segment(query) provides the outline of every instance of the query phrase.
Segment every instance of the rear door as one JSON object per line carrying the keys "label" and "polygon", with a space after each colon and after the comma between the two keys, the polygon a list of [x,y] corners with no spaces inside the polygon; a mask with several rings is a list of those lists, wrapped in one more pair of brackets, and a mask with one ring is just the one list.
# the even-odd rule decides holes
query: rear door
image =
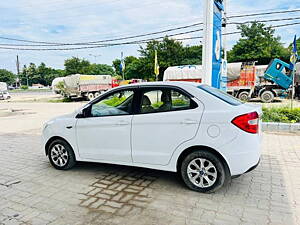
{"label": "rear door", "polygon": [[192,96],[180,89],[175,87],[141,87],[139,97],[138,113],[133,116],[132,127],[132,157],[134,163],[165,165],[169,162],[171,156],[177,147],[184,142],[193,138],[197,132],[203,111],[203,106],[200,102],[196,103]]}

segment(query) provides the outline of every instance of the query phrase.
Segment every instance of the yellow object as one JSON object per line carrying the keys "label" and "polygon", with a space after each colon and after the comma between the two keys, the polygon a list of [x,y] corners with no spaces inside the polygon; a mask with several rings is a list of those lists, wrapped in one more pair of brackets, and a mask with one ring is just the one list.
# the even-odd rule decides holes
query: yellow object
{"label": "yellow object", "polygon": [[97,76],[93,75],[80,75],[80,78],[78,78],[82,81],[87,80],[94,80],[98,78]]}
{"label": "yellow object", "polygon": [[159,66],[157,56],[157,50],[155,50],[155,59],[154,72],[157,77],[159,74]]}
{"label": "yellow object", "polygon": [[119,84],[120,86],[129,84],[130,80],[123,80],[125,81],[121,81]]}

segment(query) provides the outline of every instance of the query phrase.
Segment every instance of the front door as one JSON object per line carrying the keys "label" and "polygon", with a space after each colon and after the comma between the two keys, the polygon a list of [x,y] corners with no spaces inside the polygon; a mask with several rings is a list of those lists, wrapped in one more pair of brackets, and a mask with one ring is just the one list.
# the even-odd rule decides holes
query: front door
{"label": "front door", "polygon": [[131,130],[131,126],[133,115],[133,111],[134,89],[127,89],[125,90],[120,90],[101,98],[90,106],[88,116],[85,118],[78,118],[76,126],[77,143],[80,156],[85,159],[122,162],[132,162],[131,155],[131,145],[130,140]]}
{"label": "front door", "polygon": [[167,165],[173,153],[180,144],[193,138],[197,132],[203,111],[203,106],[201,103],[197,104],[188,94],[173,88],[165,87],[163,88],[141,88],[141,100],[139,113],[134,116],[132,123],[132,155],[134,163],[150,164],[163,165]]}

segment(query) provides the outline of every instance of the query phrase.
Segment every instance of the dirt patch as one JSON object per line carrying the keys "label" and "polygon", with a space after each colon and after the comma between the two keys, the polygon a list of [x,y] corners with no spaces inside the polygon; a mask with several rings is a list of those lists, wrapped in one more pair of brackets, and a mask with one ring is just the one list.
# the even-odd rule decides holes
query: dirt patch
{"label": "dirt patch", "polygon": [[11,116],[22,115],[35,114],[35,112],[31,112],[27,109],[0,109],[0,117],[7,117]]}

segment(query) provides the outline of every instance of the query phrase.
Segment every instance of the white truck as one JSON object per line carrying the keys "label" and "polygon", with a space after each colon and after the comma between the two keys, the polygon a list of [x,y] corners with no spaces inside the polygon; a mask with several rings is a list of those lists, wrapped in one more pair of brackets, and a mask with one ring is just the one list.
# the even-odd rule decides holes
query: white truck
{"label": "white truck", "polygon": [[11,98],[10,94],[8,92],[8,87],[6,83],[4,82],[0,82],[0,100],[5,100]]}
{"label": "white truck", "polygon": [[74,74],[76,75],[71,75],[67,76],[63,79],[65,88],[64,93],[65,97],[72,98],[78,98],[83,97],[89,99],[87,100],[91,100],[97,97],[103,92],[108,90],[112,88],[113,81],[111,75],[88,75]]}
{"label": "white truck", "polygon": [[60,94],[60,90],[57,85],[61,82],[64,82],[64,78],[66,77],[58,77],[56,78],[52,81],[51,88],[53,92],[53,93],[58,94]]}

